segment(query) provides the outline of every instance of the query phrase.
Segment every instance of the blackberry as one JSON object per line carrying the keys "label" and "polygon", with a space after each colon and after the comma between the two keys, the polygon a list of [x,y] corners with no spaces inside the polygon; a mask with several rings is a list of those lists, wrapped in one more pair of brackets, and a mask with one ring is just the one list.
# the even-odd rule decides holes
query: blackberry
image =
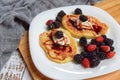
{"label": "blackberry", "polygon": [[102,36],[105,40],[107,37],[106,35],[102,35]]}
{"label": "blackberry", "polygon": [[55,25],[53,24],[49,24],[47,27],[48,30],[51,30],[55,28]]}
{"label": "blackberry", "polygon": [[91,39],[91,44],[96,44],[96,40],[95,39]]}
{"label": "blackberry", "polygon": [[61,23],[62,22],[62,18],[59,16],[57,16],[55,21],[57,21]]}
{"label": "blackberry", "polygon": [[98,54],[94,51],[89,53],[89,57],[94,56],[96,56]]}
{"label": "blackberry", "polygon": [[98,46],[95,51],[96,51],[96,55],[97,54],[100,52],[100,48]]}
{"label": "blackberry", "polygon": [[99,42],[95,44],[97,44],[97,46],[101,46],[106,44],[104,42],[100,43]]}
{"label": "blackberry", "polygon": [[55,37],[59,39],[63,37],[63,32],[62,31],[58,31],[55,33]]}
{"label": "blackberry", "polygon": [[85,37],[81,37],[79,43],[81,44],[79,45],[86,46],[87,44],[87,39]]}
{"label": "blackberry", "polygon": [[59,28],[61,25],[61,23],[57,21],[54,22],[55,28]]}
{"label": "blackberry", "polygon": [[74,59],[75,62],[81,64],[83,59],[83,56],[79,54],[76,54],[73,59]]}
{"label": "blackberry", "polygon": [[89,55],[90,54],[84,51],[80,53],[82,54],[81,55],[85,58],[87,58]]}
{"label": "blackberry", "polygon": [[100,63],[100,59],[96,56],[92,56],[90,59],[90,67],[93,68],[99,65]]}
{"label": "blackberry", "polygon": [[84,15],[80,15],[79,19],[83,22],[87,21],[88,19],[88,17]]}
{"label": "blackberry", "polygon": [[65,15],[67,14],[62,10],[58,13],[57,17],[58,16],[62,17],[61,18]]}
{"label": "blackberry", "polygon": [[113,40],[109,38],[106,38],[104,41],[106,45],[112,46],[113,44]]}
{"label": "blackberry", "polygon": [[98,55],[99,59],[101,59],[102,60],[107,59],[107,54],[104,52],[99,52]]}
{"label": "blackberry", "polygon": [[110,49],[110,51],[114,51],[114,47],[111,46]]}
{"label": "blackberry", "polygon": [[75,14],[79,14],[82,15],[82,10],[80,8],[76,8],[74,12]]}

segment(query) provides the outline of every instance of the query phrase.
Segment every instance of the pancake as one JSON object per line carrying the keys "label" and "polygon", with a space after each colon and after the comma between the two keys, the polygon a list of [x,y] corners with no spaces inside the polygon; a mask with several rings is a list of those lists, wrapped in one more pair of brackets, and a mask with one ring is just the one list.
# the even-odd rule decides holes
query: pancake
{"label": "pancake", "polygon": [[[87,24],[86,23],[81,21],[80,19],[79,21],[79,16],[81,15],[65,15],[62,19],[62,21],[63,27],[69,31],[73,37],[78,38],[82,37],[83,36],[87,38],[93,38],[97,37],[106,33],[108,29],[108,26],[107,25],[96,18],[91,16],[86,16],[88,17]],[[75,20],[77,22],[76,25],[74,24]],[[77,24],[77,28],[76,26]]]}
{"label": "pancake", "polygon": [[77,43],[76,42],[68,31],[62,29],[58,29],[61,30],[66,36],[67,34],[68,39],[69,37],[70,43],[70,44],[66,46],[60,45],[55,44],[52,38],[52,33],[55,33],[52,31],[58,30],[56,29],[52,30],[51,30],[41,33],[39,37],[40,45],[44,50],[48,58],[53,61],[57,63],[66,63],[72,61],[75,54],[76,54],[77,50]]}

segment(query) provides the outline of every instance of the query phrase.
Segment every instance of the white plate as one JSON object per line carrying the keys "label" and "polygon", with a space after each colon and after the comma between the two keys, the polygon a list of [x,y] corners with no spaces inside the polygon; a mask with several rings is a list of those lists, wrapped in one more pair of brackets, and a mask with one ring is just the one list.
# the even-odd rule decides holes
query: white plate
{"label": "white plate", "polygon": [[[83,5],[76,5],[74,6],[62,7],[49,10],[43,12],[37,15],[33,20],[30,25],[29,35],[29,39],[30,51],[32,59],[35,65],[38,70],[39,71],[48,77],[54,79],[64,80],[68,80],[73,79],[71,80],[78,79],[82,79],[99,76],[105,74],[112,72],[116,70],[120,69],[120,64],[119,60],[120,56],[120,27],[119,25],[109,14],[102,10],[96,7]],[[86,15],[90,15],[95,17],[99,19],[103,22],[107,24],[109,27],[109,29],[106,35],[114,40],[114,43],[116,54],[112,59],[100,61],[102,62],[96,68],[86,69],[84,68],[80,65],[75,64],[71,62],[64,64],[58,64],[54,62],[53,62],[46,57],[45,53],[41,47],[40,48],[39,41],[39,36],[42,32],[46,31],[46,26],[45,24],[47,20],[51,19],[55,19],[55,18],[57,14],[60,10],[64,10],[67,14],[73,13],[73,11],[77,8],[81,8],[84,14]]]}

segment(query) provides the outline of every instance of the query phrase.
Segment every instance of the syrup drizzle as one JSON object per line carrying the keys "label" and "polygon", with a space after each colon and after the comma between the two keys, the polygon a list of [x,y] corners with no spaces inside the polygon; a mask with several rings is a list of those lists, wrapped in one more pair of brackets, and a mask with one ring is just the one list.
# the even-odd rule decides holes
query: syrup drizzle
{"label": "syrup drizzle", "polygon": [[78,25],[77,24],[76,22],[70,19],[67,21],[72,24],[71,25],[77,29],[78,30],[92,30],[96,32],[98,35],[100,31],[101,31],[102,27],[97,25],[92,25],[93,29],[91,28],[92,29],[82,28]]}

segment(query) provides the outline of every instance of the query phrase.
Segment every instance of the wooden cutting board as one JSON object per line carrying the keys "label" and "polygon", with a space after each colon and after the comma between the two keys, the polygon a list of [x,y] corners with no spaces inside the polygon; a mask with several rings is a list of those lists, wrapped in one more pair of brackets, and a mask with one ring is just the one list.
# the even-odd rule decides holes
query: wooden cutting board
{"label": "wooden cutting board", "polygon": [[[33,63],[30,55],[28,38],[28,31],[26,31],[24,35],[21,39],[19,46],[19,49],[22,56],[27,66],[30,73],[34,80],[51,80],[45,76],[38,71],[35,67]],[[96,6],[103,9],[108,12],[108,13],[116,19],[116,20],[120,25],[120,0],[103,0],[103,1],[97,4]],[[116,71],[112,73],[97,77],[89,79],[85,79],[88,80],[120,80],[120,70],[119,70],[117,71]]]}

